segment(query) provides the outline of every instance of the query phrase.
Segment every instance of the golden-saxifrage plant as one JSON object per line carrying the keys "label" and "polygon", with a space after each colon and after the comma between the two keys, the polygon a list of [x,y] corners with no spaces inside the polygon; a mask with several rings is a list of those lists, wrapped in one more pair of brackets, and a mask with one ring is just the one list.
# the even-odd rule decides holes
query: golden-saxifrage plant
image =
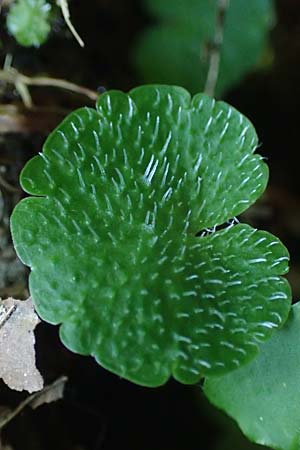
{"label": "golden-saxifrage plant", "polygon": [[[101,365],[121,376],[141,385],[154,387],[164,383],[172,376],[182,383],[196,383],[205,377],[204,391],[210,401],[236,419],[244,433],[256,442],[283,450],[299,450],[300,396],[297,382],[300,376],[299,304],[290,309],[291,292],[287,281],[282,277],[288,270],[288,252],[278,239],[267,232],[257,230],[234,219],[261,196],[267,184],[268,168],[256,151],[258,141],[253,125],[233,107],[202,94],[191,97],[185,89],[166,85],[148,85],[134,89],[127,94],[119,91],[109,91],[99,97],[95,108],[82,108],[70,114],[48,138],[41,153],[26,164],[21,176],[21,185],[30,196],[18,204],[10,220],[15,247],[21,260],[31,268],[30,289],[35,306],[41,318],[53,324],[60,324],[60,333],[63,343],[75,352],[94,356]],[[272,14],[270,1],[258,0],[242,18],[250,29],[255,21],[259,32],[244,40],[231,39],[253,56],[237,60],[234,73],[230,61],[231,37],[239,32],[235,18],[244,7],[242,1],[232,2],[225,28],[218,89],[224,90],[254,64]],[[40,45],[49,34],[47,3],[39,0],[19,0],[7,20],[15,18],[20,29],[10,30],[23,45]],[[186,28],[179,1],[171,18],[165,14],[167,28],[155,31],[141,42],[141,46],[161,32],[171,46],[187,31],[178,64],[195,48],[198,54],[198,3],[190,0],[190,10],[195,26]],[[30,21],[42,14],[46,21],[40,36],[31,35],[22,25],[24,17],[20,12],[27,4],[31,7]],[[185,84],[204,75],[206,64],[197,59],[202,74],[179,71]],[[212,34],[211,21],[201,28],[204,40]],[[143,51],[142,67],[146,67],[149,54]],[[259,14],[261,21],[251,20]]]}
{"label": "golden-saxifrage plant", "polygon": [[142,385],[157,386],[166,382],[171,375],[183,383],[195,383],[205,375],[216,375],[226,373],[241,366],[257,353],[259,343],[271,336],[273,329],[282,325],[287,317],[290,305],[290,289],[286,280],[281,277],[288,269],[288,253],[278,239],[266,232],[257,230],[245,224],[232,224],[219,231],[214,229],[242,212],[261,195],[266,186],[268,170],[261,157],[254,153],[257,145],[256,133],[250,122],[232,107],[202,94],[191,97],[183,88],[153,85],[136,88],[127,95],[118,91],[110,91],[100,96],[96,109],[84,108],[74,112],[49,136],[41,154],[29,161],[21,175],[22,187],[34,197],[25,198],[16,208],[12,217],[12,230],[15,247],[22,261],[31,268],[30,289],[38,312],[45,321],[60,325],[61,337],[66,346],[81,354],[93,354],[100,364],[118,374]]}

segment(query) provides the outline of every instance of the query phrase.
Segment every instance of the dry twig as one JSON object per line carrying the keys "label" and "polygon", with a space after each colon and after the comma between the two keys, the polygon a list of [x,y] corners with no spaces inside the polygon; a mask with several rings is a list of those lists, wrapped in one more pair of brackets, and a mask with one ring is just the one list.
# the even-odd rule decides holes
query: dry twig
{"label": "dry twig", "polygon": [[54,87],[63,89],[86,96],[92,100],[96,100],[99,95],[98,93],[85,87],[80,86],[74,83],[61,79],[54,78],[41,76],[39,77],[30,77],[22,74],[12,67],[10,67],[0,70],[0,81],[1,81],[15,85],[16,88],[22,99],[25,106],[31,108],[33,105],[31,97],[28,86],[43,86]]}
{"label": "dry twig", "polygon": [[67,377],[62,376],[50,385],[46,386],[40,391],[33,394],[29,396],[16,407],[13,411],[9,411],[4,414],[0,416],[0,430],[4,427],[20,413],[26,406],[30,406],[34,409],[43,404],[52,402],[62,398],[65,385],[67,381]]}

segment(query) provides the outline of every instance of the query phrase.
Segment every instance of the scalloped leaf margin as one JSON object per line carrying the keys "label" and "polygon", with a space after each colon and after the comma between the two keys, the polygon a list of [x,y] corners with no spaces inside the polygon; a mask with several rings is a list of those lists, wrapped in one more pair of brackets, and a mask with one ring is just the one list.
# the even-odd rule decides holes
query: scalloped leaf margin
{"label": "scalloped leaf margin", "polygon": [[[154,85],[136,88],[127,95],[119,91],[109,91],[99,98],[97,109],[83,108],[69,115],[47,140],[42,153],[26,165],[21,176],[22,188],[36,197],[24,199],[16,208],[11,219],[13,239],[18,255],[26,265],[31,266],[30,290],[38,312],[44,320],[56,324],[61,323],[61,337],[66,346],[76,352],[93,355],[101,365],[129,380],[147,386],[155,386],[165,383],[171,375],[183,383],[195,383],[205,374],[225,373],[249,361],[257,352],[259,342],[269,338],[274,328],[281,326],[287,317],[290,305],[290,287],[280,275],[288,270],[288,252],[278,239],[266,232],[256,230],[247,225],[230,223],[224,230],[215,231],[216,226],[222,224],[243,211],[259,197],[265,188],[268,174],[267,167],[260,156],[256,154],[257,136],[251,123],[231,106],[200,94],[191,99],[187,91],[179,87]],[[201,236],[196,236],[197,231],[205,230]]]}

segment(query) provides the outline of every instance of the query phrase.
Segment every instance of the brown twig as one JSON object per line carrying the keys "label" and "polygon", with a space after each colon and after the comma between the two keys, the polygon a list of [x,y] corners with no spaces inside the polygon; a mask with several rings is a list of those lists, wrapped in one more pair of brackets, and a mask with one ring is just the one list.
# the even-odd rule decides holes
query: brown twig
{"label": "brown twig", "polygon": [[88,88],[80,86],[74,83],[61,79],[54,78],[41,76],[42,77],[30,77],[20,73],[15,68],[9,67],[10,68],[0,70],[0,81],[1,81],[15,85],[26,107],[31,108],[33,105],[28,86],[45,86],[59,88],[71,91],[72,92],[86,96],[92,100],[96,100],[100,94]]}
{"label": "brown twig", "polygon": [[1,302],[0,304],[0,308],[1,306],[0,313],[0,328],[4,327],[3,326],[11,316],[17,308],[16,305],[13,305],[6,310],[6,309]]}
{"label": "brown twig", "polygon": [[7,413],[0,416],[0,431],[4,427],[22,411],[26,406],[30,405],[34,405],[38,398],[45,395],[47,392],[55,390],[59,386],[64,386],[67,380],[67,377],[63,376],[59,378],[53,383],[45,387],[41,390],[29,396],[23,401],[12,411],[7,412]]}
{"label": "brown twig", "polygon": [[214,96],[216,85],[218,80],[220,61],[220,55],[223,42],[223,36],[225,19],[226,13],[229,7],[230,0],[218,0],[217,12],[216,16],[214,40],[211,44],[209,54],[209,65],[207,77],[204,91],[207,95]]}

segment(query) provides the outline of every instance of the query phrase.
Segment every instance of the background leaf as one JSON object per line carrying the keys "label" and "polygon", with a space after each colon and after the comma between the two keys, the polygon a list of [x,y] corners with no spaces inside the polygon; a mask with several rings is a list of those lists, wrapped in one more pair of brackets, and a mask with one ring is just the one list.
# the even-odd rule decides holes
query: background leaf
{"label": "background leaf", "polygon": [[[192,92],[196,92],[204,88],[208,69],[208,49],[214,38],[214,28],[217,5],[217,0],[167,0],[163,2],[156,0],[146,0],[146,5],[153,16],[158,19],[158,23],[154,25],[145,31],[136,47],[134,54],[134,61],[143,81],[149,83],[170,83],[184,86]],[[274,19],[274,12],[271,0],[232,0],[226,15],[219,76],[215,94],[220,95],[237,83],[251,70],[256,66],[266,46],[267,36]]]}
{"label": "background leaf", "polygon": [[19,44],[26,46],[33,46],[37,47],[44,43],[46,40],[50,31],[49,17],[51,8],[50,4],[44,0],[17,0],[10,9],[7,18],[7,26],[10,33],[15,37]]}
{"label": "background leaf", "polygon": [[[172,375],[183,383],[195,383],[203,374],[227,372],[247,361],[256,354],[258,342],[269,337],[273,328],[282,324],[289,311],[290,290],[287,282],[279,276],[287,271],[288,253],[277,238],[242,224],[215,231],[215,227],[243,211],[261,195],[267,182],[267,169],[260,156],[253,154],[257,141],[255,130],[249,121],[230,106],[201,94],[192,99],[184,89],[170,86],[145,86],[132,90],[129,95],[116,91],[106,92],[99,99],[96,110],[85,108],[72,113],[48,138],[42,154],[32,159],[23,170],[21,182],[27,192],[45,198],[28,198],[21,202],[14,211],[11,222],[15,247],[22,261],[32,268],[30,288],[37,309],[42,318],[52,323],[62,323],[61,336],[66,346],[81,354],[92,354],[105,367],[133,381],[148,386],[163,384]],[[212,226],[203,236],[196,236],[197,231]]]}
{"label": "background leaf", "polygon": [[293,306],[288,320],[284,327],[266,343],[262,345],[259,355],[253,362],[225,376],[216,378],[208,378],[205,383],[205,392],[210,401],[218,407],[224,410],[237,421],[243,432],[253,441],[279,450],[300,450],[300,391],[299,387],[300,381],[300,303]]}

